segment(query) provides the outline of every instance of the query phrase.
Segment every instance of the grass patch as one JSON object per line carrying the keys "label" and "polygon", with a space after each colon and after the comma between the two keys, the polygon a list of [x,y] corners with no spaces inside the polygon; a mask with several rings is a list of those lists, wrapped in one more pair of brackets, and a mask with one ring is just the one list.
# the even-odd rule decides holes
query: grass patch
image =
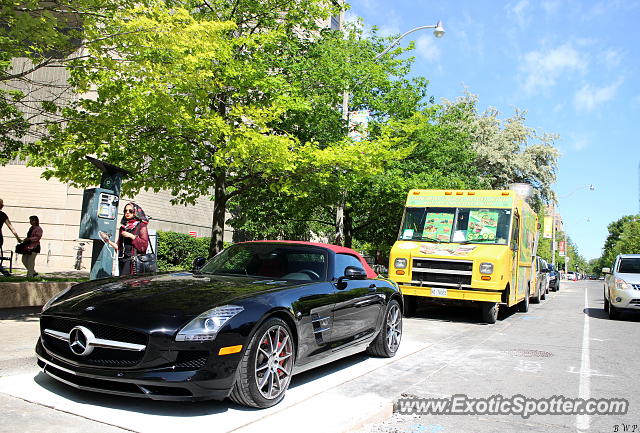
{"label": "grass patch", "polygon": [[89,280],[86,278],[76,278],[54,277],[38,276],[34,277],[14,276],[5,277],[0,275],[0,282],[16,282],[14,283],[23,282],[82,282]]}

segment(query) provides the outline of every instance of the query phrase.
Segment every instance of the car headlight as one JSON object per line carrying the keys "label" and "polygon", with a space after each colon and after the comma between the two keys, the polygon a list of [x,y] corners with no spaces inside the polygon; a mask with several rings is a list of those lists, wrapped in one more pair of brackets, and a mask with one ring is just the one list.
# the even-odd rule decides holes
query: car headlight
{"label": "car headlight", "polygon": [[397,269],[405,269],[407,266],[407,259],[405,258],[396,258],[394,261],[394,267]]}
{"label": "car headlight", "polygon": [[61,291],[56,294],[46,302],[42,308],[41,312],[43,312],[47,310],[53,303],[68,292],[71,288],[72,287],[68,287],[68,288]]}
{"label": "car headlight", "polygon": [[244,307],[233,305],[224,305],[226,306],[216,307],[201,314],[195,318],[179,331],[176,337],[176,341],[207,341],[214,340],[219,331],[230,319],[244,310]]}
{"label": "car headlight", "polygon": [[481,274],[489,274],[493,273],[494,269],[494,265],[491,263],[485,262],[480,264],[480,268],[479,269]]}
{"label": "car headlight", "polygon": [[615,285],[617,289],[627,290],[632,288],[631,287],[631,286],[623,280],[618,278],[616,278],[615,281]]}

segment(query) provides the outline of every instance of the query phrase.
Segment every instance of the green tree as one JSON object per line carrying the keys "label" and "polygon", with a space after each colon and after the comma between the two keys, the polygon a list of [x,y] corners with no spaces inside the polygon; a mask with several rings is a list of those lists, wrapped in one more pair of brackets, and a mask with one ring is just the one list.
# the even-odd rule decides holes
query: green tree
{"label": "green tree", "polygon": [[[311,104],[291,72],[307,53],[299,51],[301,40],[311,45],[320,35],[316,21],[334,11],[323,1],[303,0],[285,4],[278,2],[211,2],[194,5],[193,9],[170,7],[159,1],[119,10],[110,21],[85,28],[85,34],[95,42],[88,46],[88,55],[71,63],[71,81],[81,95],[78,102],[64,111],[66,123],[51,125],[49,138],[26,148],[30,163],[47,167],[45,174],[79,186],[97,182],[97,174],[81,159],[88,153],[135,173],[123,183],[123,193],[130,194],[142,189],[169,189],[177,202],[188,203],[201,196],[214,196],[212,237],[209,254],[213,255],[223,247],[222,240],[227,205],[234,198],[251,195],[255,188],[268,184],[275,190],[293,190],[292,180],[299,171],[314,172],[320,178],[325,168],[339,166],[354,170],[375,167],[376,161],[388,156],[389,140],[369,141],[367,145],[345,146],[344,140],[323,146],[281,127],[288,116],[311,111]],[[102,35],[115,35],[102,42]],[[87,93],[93,88],[97,90],[95,95]]]}
{"label": "green tree", "polygon": [[83,28],[86,22],[104,21],[109,18],[114,10],[135,3],[127,0],[59,0],[53,1],[31,0],[9,0],[0,4],[0,164],[4,164],[20,150],[24,137],[28,135],[34,138],[41,136],[45,131],[43,125],[48,121],[60,121],[59,110],[69,96],[69,86],[63,81],[52,80],[51,75],[41,73],[44,68],[55,68],[58,72],[67,63],[80,56],[82,47],[93,42],[84,38]]}

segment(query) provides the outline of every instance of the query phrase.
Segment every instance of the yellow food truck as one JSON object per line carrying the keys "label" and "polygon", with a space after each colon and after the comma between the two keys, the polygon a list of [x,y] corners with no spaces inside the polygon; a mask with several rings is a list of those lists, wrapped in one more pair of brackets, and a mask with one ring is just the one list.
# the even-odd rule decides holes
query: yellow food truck
{"label": "yellow food truck", "polygon": [[520,311],[528,311],[529,297],[535,288],[535,270],[532,266],[535,255],[535,239],[538,226],[536,214],[521,195],[512,190],[411,190],[408,195],[405,210],[398,237],[391,251],[388,277],[398,284],[403,294],[406,315],[414,314],[417,297],[421,297],[444,304],[460,302],[479,304],[484,322],[495,323],[500,305],[512,306],[518,303]]}

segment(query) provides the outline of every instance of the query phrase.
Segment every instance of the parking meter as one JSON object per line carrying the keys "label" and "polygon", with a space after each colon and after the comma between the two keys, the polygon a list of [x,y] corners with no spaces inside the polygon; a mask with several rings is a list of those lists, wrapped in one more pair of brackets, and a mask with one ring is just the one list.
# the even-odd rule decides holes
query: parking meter
{"label": "parking meter", "polygon": [[93,240],[92,261],[90,280],[112,276],[113,263],[117,258],[114,250],[103,242],[99,232],[108,233],[112,240],[116,241],[116,233],[118,225],[118,208],[122,177],[129,174],[128,171],[88,156],[86,158],[95,166],[102,171],[101,183],[99,188],[92,188],[84,190],[81,218],[78,237]]}
{"label": "parking meter", "polygon": [[79,238],[97,240],[101,240],[99,232],[104,232],[110,234],[113,238],[116,232],[118,211],[119,196],[115,194],[115,191],[101,188],[93,188],[84,190],[80,225],[79,230]]}

